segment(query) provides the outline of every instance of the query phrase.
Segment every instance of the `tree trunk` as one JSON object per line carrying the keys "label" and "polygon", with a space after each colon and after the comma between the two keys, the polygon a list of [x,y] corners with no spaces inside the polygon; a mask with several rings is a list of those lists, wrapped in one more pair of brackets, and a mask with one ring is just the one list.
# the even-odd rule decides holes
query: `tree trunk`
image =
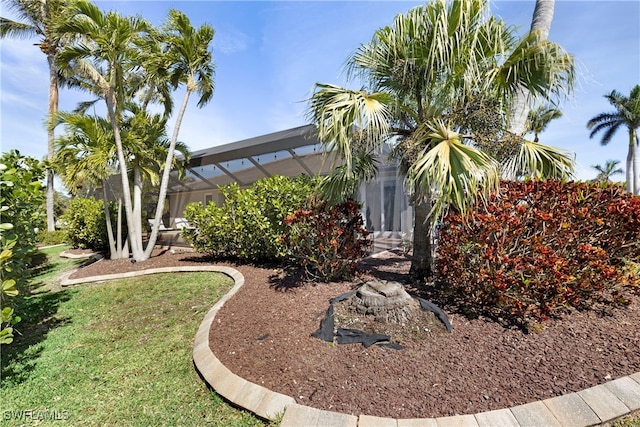
{"label": "tree trunk", "polygon": [[[58,81],[55,64],[55,58],[54,54],[47,54],[47,58],[49,69],[49,120],[54,120],[58,110]],[[55,231],[54,202],[54,173],[50,166],[47,169],[46,196],[46,209],[47,231]],[[55,154],[54,147],[55,133],[54,126],[48,125],[48,131],[47,160],[51,163]]]}
{"label": "tree trunk", "polygon": [[140,260],[144,259],[142,250],[137,245],[136,235],[140,230],[136,230],[133,218],[133,212],[129,180],[127,172],[127,165],[125,160],[121,137],[116,117],[115,100],[115,96],[111,87],[105,97],[107,106],[108,114],[114,133],[114,138],[116,143],[117,153],[120,171],[127,226],[132,255],[135,260]]}
{"label": "tree trunk", "polygon": [[633,194],[640,195],[640,159],[638,155],[638,144],[637,137],[635,129],[630,129],[630,150],[632,158],[632,168]]}
{"label": "tree trunk", "polygon": [[117,250],[113,233],[110,214],[109,203],[108,197],[106,189],[106,179],[102,178],[102,190],[103,208],[105,216],[107,232],[110,254],[110,259],[119,259],[120,257]]}
{"label": "tree trunk", "polygon": [[634,170],[634,143],[630,134],[630,140],[626,162],[626,187],[626,191],[633,194],[634,190],[634,183],[635,179]]}
{"label": "tree trunk", "polygon": [[[136,224],[136,228],[142,231],[142,195],[143,185],[141,173],[139,167],[134,167],[134,188],[133,203],[134,223]],[[140,248],[143,248],[142,233],[141,231],[135,238],[138,239],[137,244]]]}
{"label": "tree trunk", "polygon": [[[530,95],[529,91],[521,87],[517,90],[510,113],[509,127],[509,131],[516,135],[523,135],[526,131],[526,123],[528,115],[530,109],[529,102]],[[536,0],[530,31],[538,31],[542,40],[547,40],[550,28],[553,17],[554,11],[555,0]]]}
{"label": "tree trunk", "polygon": [[413,253],[410,270],[410,276],[413,281],[422,281],[431,276],[432,272],[433,259],[432,246],[432,229],[433,221],[429,215],[431,208],[431,201],[429,196],[422,198],[416,198],[414,202],[414,220]]}
{"label": "tree trunk", "polygon": [[160,186],[154,221],[148,243],[144,253],[145,259],[150,257],[157,239],[159,227],[164,210],[165,199],[167,193],[171,169],[173,161],[173,156],[181,124],[188,102],[191,91],[188,83],[183,101],[176,120],[174,130],[168,150]]}

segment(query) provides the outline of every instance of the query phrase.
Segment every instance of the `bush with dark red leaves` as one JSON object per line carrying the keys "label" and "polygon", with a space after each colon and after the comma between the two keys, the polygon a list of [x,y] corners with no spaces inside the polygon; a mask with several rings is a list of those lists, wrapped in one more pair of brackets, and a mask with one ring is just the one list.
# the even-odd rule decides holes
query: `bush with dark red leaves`
{"label": "bush with dark red leaves", "polygon": [[640,198],[626,193],[619,185],[578,182],[563,183],[557,180],[503,182],[499,191],[464,217],[453,210],[445,217],[440,228],[436,269],[436,282],[444,299],[472,316],[481,315],[501,320],[507,323],[525,326],[559,316],[573,309],[595,309],[628,304],[630,295],[640,293]]}
{"label": "bush with dark red leaves", "polygon": [[352,278],[355,274],[358,260],[366,256],[371,243],[367,238],[368,232],[364,226],[359,204],[352,200],[332,206],[324,202],[318,202],[309,208],[298,210],[286,217],[284,222],[289,227],[282,238],[287,250],[292,264],[302,267],[305,278],[312,280],[326,281],[345,280]]}

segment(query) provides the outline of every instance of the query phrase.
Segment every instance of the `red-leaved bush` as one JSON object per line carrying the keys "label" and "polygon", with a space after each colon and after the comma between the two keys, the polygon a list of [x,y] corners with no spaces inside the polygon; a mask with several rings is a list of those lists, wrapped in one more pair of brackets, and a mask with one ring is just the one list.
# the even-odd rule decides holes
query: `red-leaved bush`
{"label": "red-leaved bush", "polygon": [[565,183],[555,180],[519,182],[502,182],[499,192],[464,218],[456,212],[450,212],[444,219],[439,231],[436,268],[436,279],[444,298],[469,314],[490,316],[512,324],[525,325],[557,316],[571,307],[580,309],[627,304],[630,293],[640,294],[640,198],[624,192],[621,186],[580,182]]}
{"label": "red-leaved bush", "polygon": [[368,232],[364,227],[362,216],[359,211],[360,205],[352,200],[332,206],[324,202],[319,202],[307,209],[300,209],[287,216],[284,221],[288,228],[282,238],[293,264],[302,267],[304,275],[307,279],[326,281],[349,279],[355,274],[358,261],[367,254],[371,242],[367,238]]}

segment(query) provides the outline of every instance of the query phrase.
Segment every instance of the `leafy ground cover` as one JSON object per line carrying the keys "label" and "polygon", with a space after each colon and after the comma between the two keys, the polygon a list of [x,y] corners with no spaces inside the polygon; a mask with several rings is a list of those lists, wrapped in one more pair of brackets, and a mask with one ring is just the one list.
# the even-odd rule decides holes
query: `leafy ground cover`
{"label": "leafy ground cover", "polygon": [[232,281],[223,275],[208,273],[164,274],[55,291],[55,278],[58,273],[72,267],[77,261],[63,260],[57,256],[65,247],[47,249],[50,264],[31,279],[31,293],[23,298],[20,309],[23,319],[19,326],[21,334],[13,344],[2,348],[2,415],[5,425],[21,425],[42,419],[41,425],[195,425],[256,426],[264,424],[250,414],[233,408],[226,404],[199,379],[192,365],[192,340],[205,312],[232,286]]}

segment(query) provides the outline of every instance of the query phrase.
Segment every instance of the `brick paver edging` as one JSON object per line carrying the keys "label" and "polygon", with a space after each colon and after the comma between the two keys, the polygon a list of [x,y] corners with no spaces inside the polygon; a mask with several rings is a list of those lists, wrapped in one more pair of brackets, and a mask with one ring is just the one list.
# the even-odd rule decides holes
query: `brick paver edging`
{"label": "brick paver edging", "polygon": [[234,280],[235,284],[206,314],[195,336],[193,351],[193,362],[200,375],[215,391],[233,404],[246,409],[265,419],[272,419],[282,416],[281,426],[375,427],[390,426],[396,427],[501,426],[567,426],[576,427],[597,425],[608,422],[640,410],[640,373],[624,377],[578,392],[513,407],[476,414],[436,418],[406,419],[387,418],[364,415],[356,416],[317,409],[297,404],[294,398],[270,390],[246,380],[232,372],[219,361],[209,346],[209,333],[218,310],[244,285],[244,276],[233,268],[221,266],[188,266],[159,268],[72,280],[64,279],[61,285],[68,286],[75,284],[134,277],[146,274],[207,271],[226,274]]}
{"label": "brick paver edging", "polygon": [[226,301],[234,295],[244,283],[244,277],[234,269],[228,268],[235,273],[229,274],[236,282],[235,286],[211,308],[203,320],[196,335],[193,356],[195,366],[204,380],[219,394],[234,404],[250,411],[263,418],[272,419],[283,414],[281,426],[311,427],[315,426],[340,427],[374,427],[391,426],[395,427],[498,426],[567,426],[573,427],[599,425],[640,410],[640,373],[625,377],[578,392],[505,409],[491,411],[478,414],[435,418],[409,419],[399,419],[376,417],[365,415],[356,416],[323,410],[297,404],[294,398],[271,391],[259,385],[250,382],[234,374],[219,361],[209,346],[209,332],[216,314]]}

